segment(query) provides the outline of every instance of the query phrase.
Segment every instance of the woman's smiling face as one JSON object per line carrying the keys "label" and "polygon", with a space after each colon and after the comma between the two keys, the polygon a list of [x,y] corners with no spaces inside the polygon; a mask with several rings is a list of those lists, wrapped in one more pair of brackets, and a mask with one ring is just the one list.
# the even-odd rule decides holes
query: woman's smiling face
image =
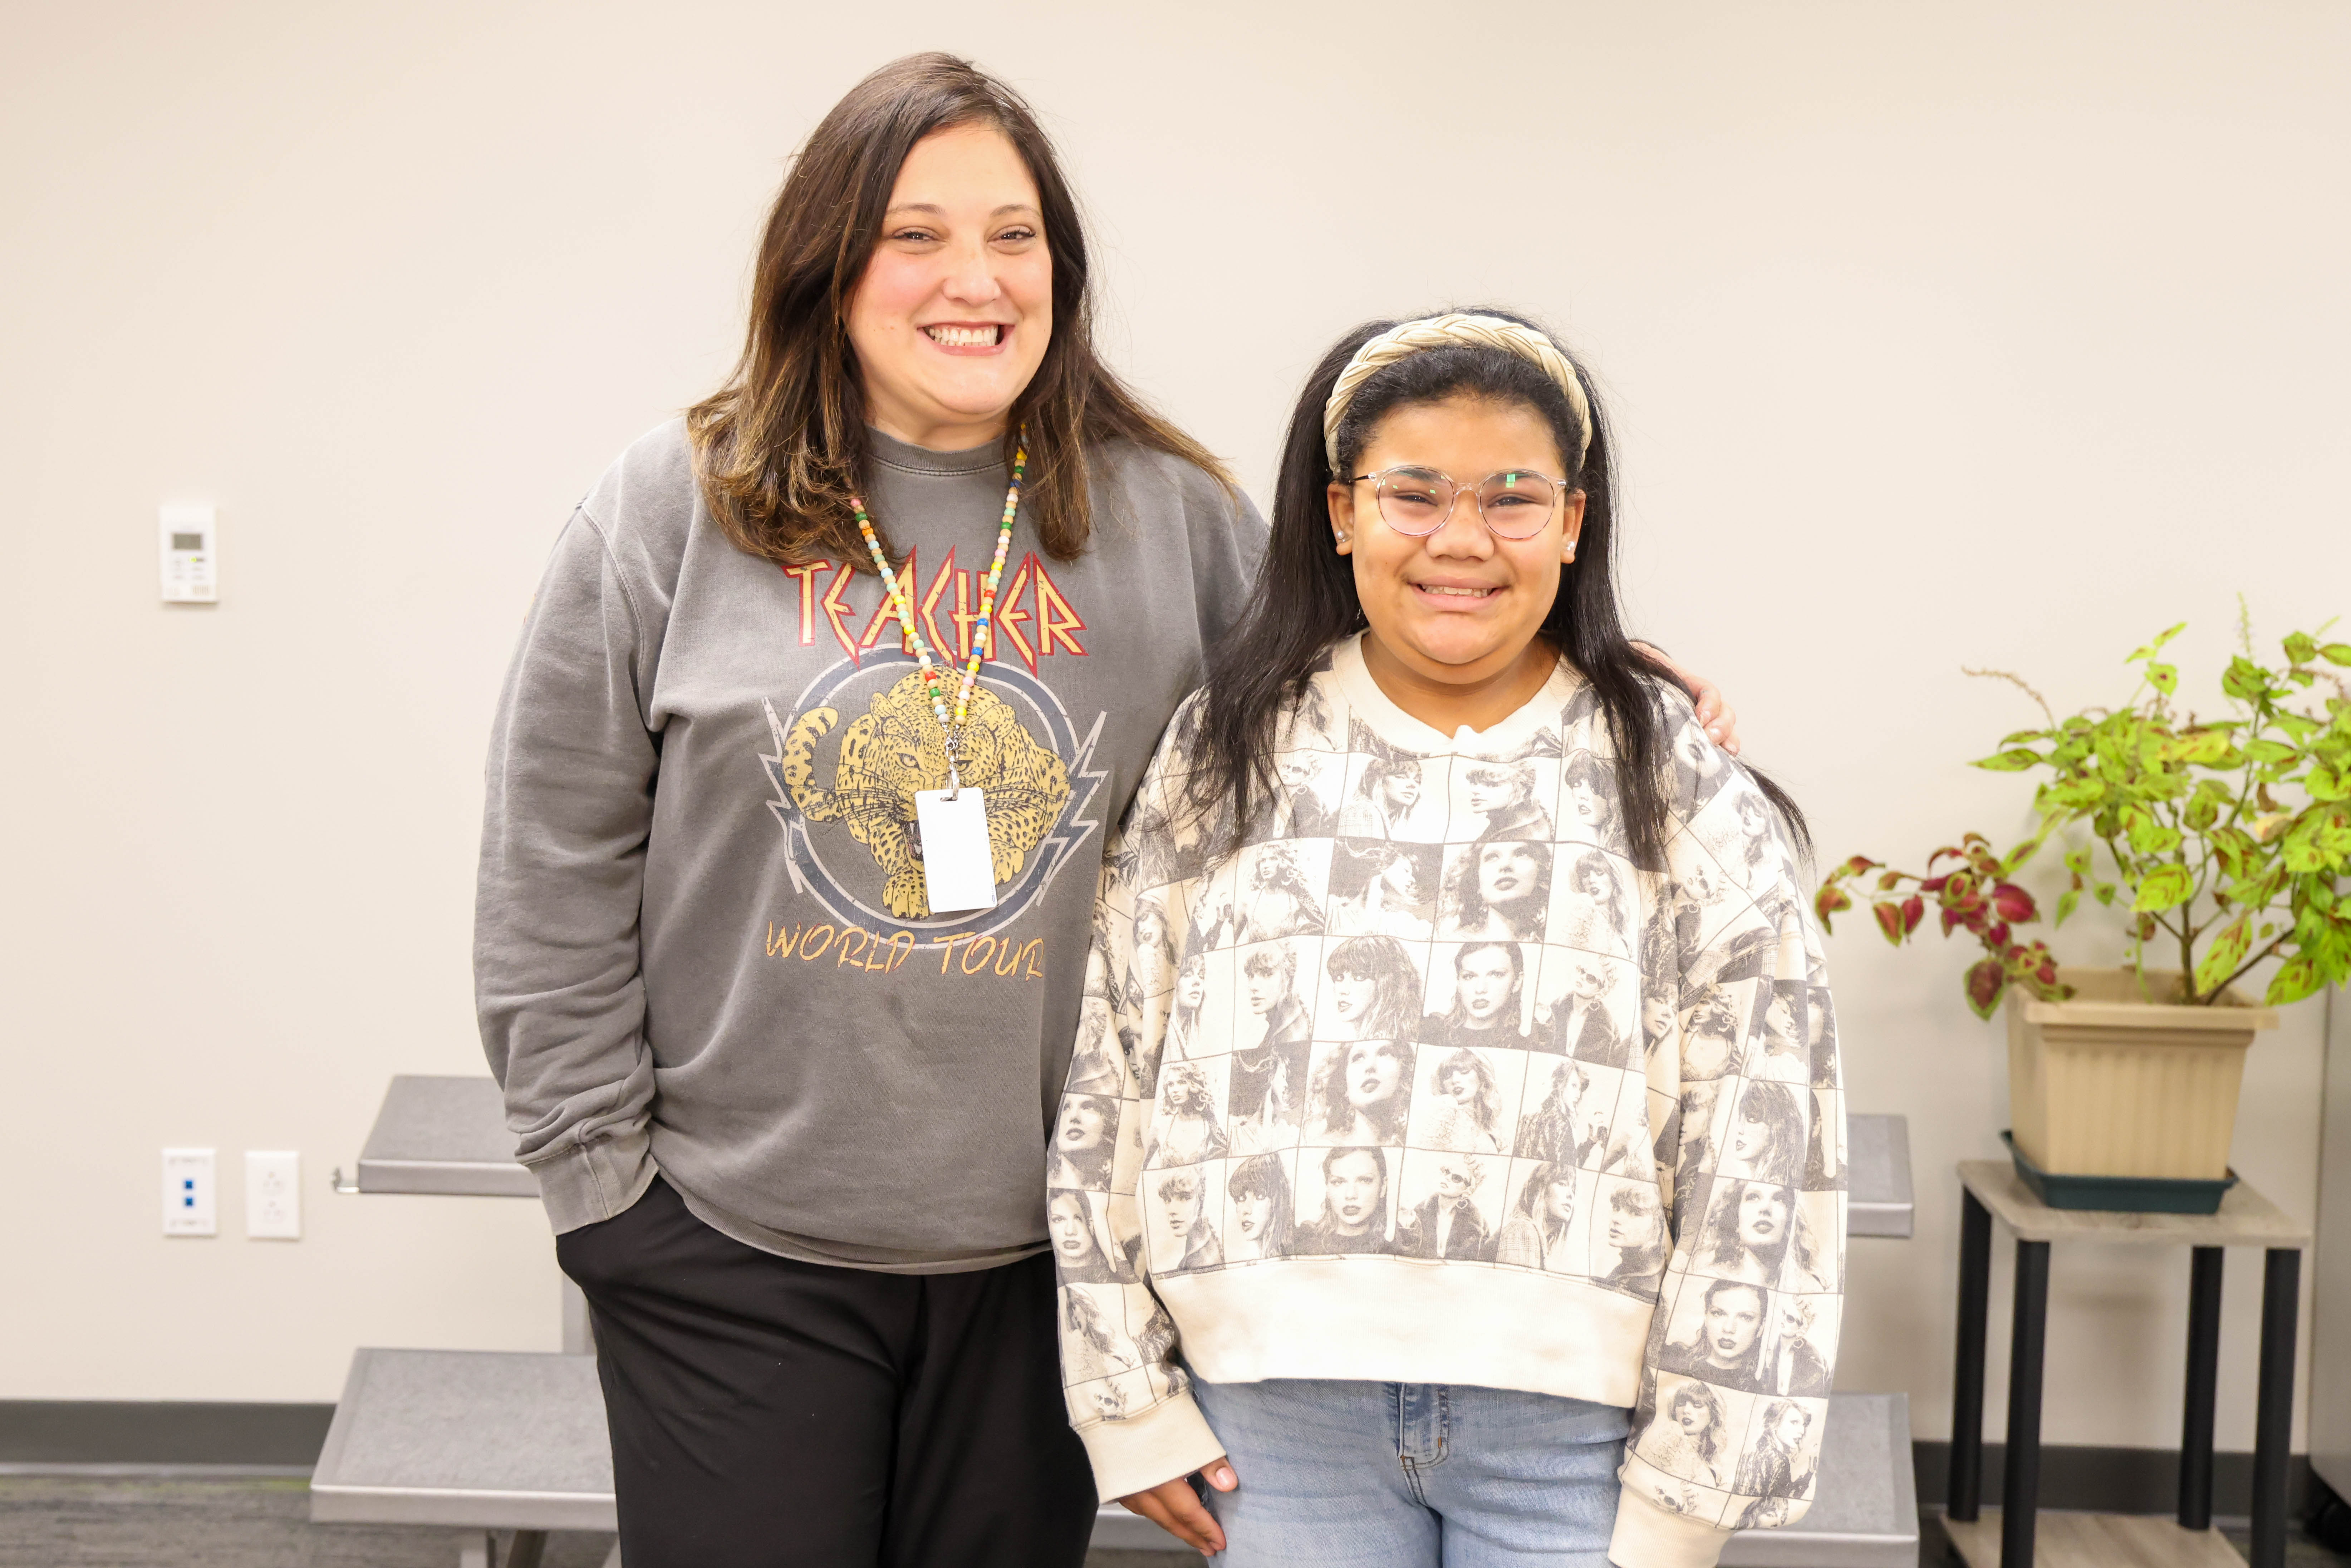
{"label": "woman's smiling face", "polygon": [[1011,405],[1028,386],[1043,358],[1052,329],[1052,266],[1035,183],[1013,142],[991,126],[971,125],[939,131],[915,143],[899,170],[876,246],[848,302],[844,317],[871,417],[885,431],[919,445],[956,449],[980,445],[1001,432]]}
{"label": "woman's smiling face", "polygon": [[1549,421],[1530,406],[1470,396],[1397,407],[1380,422],[1349,475],[1339,476],[1328,488],[1328,507],[1337,549],[1353,557],[1354,588],[1378,649],[1423,679],[1444,685],[1487,680],[1512,668],[1532,642],[1558,596],[1564,557],[1583,521],[1583,493],[1573,491],[1532,538],[1503,539],[1486,528],[1471,494],[1461,494],[1450,517],[1430,535],[1417,538],[1397,532],[1381,520],[1374,482],[1349,483],[1353,476],[1407,465],[1438,469],[1466,489],[1498,473],[1519,470],[1560,476],[1565,469]]}

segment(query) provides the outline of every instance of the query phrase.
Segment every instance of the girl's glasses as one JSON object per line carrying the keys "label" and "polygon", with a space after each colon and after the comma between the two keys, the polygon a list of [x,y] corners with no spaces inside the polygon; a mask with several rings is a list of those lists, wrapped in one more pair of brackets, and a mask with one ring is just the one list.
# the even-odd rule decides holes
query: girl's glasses
{"label": "girl's glasses", "polygon": [[1484,524],[1496,537],[1521,541],[1538,535],[1547,525],[1565,488],[1563,482],[1527,469],[1494,473],[1473,486],[1464,487],[1440,470],[1406,465],[1355,476],[1349,483],[1374,481],[1381,518],[1395,531],[1411,537],[1427,537],[1447,524],[1461,494],[1470,495]]}

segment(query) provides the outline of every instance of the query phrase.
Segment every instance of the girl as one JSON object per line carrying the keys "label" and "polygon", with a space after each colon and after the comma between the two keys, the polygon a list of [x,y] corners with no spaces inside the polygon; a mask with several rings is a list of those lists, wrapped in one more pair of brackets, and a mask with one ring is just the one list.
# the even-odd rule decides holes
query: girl
{"label": "girl", "polygon": [[1410,1037],[1418,1010],[1422,979],[1405,944],[1390,936],[1360,936],[1337,943],[1326,961],[1332,1023],[1323,1033],[1335,1040],[1399,1040]]}
{"label": "girl", "polygon": [[1503,1264],[1537,1269],[1574,1270],[1574,1261],[1567,1254],[1565,1242],[1573,1217],[1578,1175],[1573,1166],[1544,1162],[1535,1165],[1523,1185],[1511,1215],[1505,1223],[1499,1239],[1496,1260]]}
{"label": "girl", "polygon": [[1413,1047],[1383,1038],[1328,1048],[1329,1060],[1316,1081],[1307,1137],[1312,1143],[1397,1145],[1403,1142],[1414,1058]]}
{"label": "girl", "polygon": [[[1757,974],[1803,977],[1820,969],[1818,942],[1793,883],[1792,849],[1762,890],[1723,882],[1702,926],[1661,972],[1561,946],[1519,903],[1566,844],[1600,849],[1634,869],[1629,929],[1640,929],[1710,856],[1671,761],[1694,723],[1682,691],[1625,641],[1609,573],[1617,518],[1608,440],[1589,379],[1539,328],[1489,312],[1372,324],[1348,336],[1315,370],[1285,444],[1267,560],[1240,622],[1164,739],[1127,833],[1189,817],[1228,823],[1196,875],[1163,891],[1170,907],[1207,904],[1285,826],[1277,767],[1307,715],[1360,777],[1401,757],[1416,762],[1431,800],[1454,799],[1468,768],[1554,756],[1581,760],[1552,803],[1553,841],[1484,840],[1478,812],[1428,821],[1452,864],[1472,868],[1447,911],[1454,928],[1479,932],[1449,953],[1400,940],[1423,973],[1452,967],[1451,1011],[1423,1019],[1421,1045],[1472,1048],[1518,1084],[1571,1064],[1588,1082],[1559,1139],[1631,1176],[1578,1177],[1670,1188],[1715,1185],[1688,1123],[1661,1171],[1648,1156],[1686,1076],[1678,1025],[1645,1062],[1539,1057],[1525,1029],[1531,979],[1599,965],[1580,1018],[1628,990],[1693,991],[1737,954]],[[1459,1531],[1559,1563],[1708,1564],[1750,1501],[1719,1469],[1663,1469],[1637,1443],[1661,1416],[1641,1398],[1667,1354],[1715,1388],[1753,1388],[1768,1283],[1708,1278],[1698,1214],[1676,1208],[1671,1266],[1639,1278],[1610,1268],[1608,1249],[1577,1244],[1561,1172],[1520,1170],[1510,1255],[1486,1239],[1475,1155],[1436,1150],[1416,1108],[1397,1150],[1377,1143],[1262,1152],[1296,1161],[1301,1218],[1288,1256],[1200,1276],[1155,1232],[1139,1295],[1165,1304],[1191,1385],[1102,1418],[1081,1387],[1070,1401],[1102,1491],[1231,1563],[1435,1565]],[[1211,966],[1203,1050],[1248,1058],[1259,1000],[1226,960]],[[1137,852],[1105,868],[1093,965],[1124,973],[1144,888],[1120,868],[1155,858]],[[1121,992],[1121,1023],[1147,1040],[1167,1025],[1167,999]],[[1157,1177],[1130,1148],[1104,1188],[1113,1205],[1132,1204]],[[1726,761],[1717,810],[1750,793],[1785,804],[1760,778]],[[1142,1107],[1160,1092],[1132,1069],[1123,1093]],[[1190,939],[1228,951],[1238,935],[1202,925]],[[1743,1049],[1717,1066],[1735,1096]],[[1328,864],[1294,838],[1301,870]],[[1743,1032],[1761,1025],[1750,1006],[1733,1014]]]}

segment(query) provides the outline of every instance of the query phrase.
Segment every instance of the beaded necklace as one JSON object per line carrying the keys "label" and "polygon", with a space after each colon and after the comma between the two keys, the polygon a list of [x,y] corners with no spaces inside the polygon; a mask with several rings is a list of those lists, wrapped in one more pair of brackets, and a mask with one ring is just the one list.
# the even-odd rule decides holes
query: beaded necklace
{"label": "beaded necklace", "polygon": [[983,580],[980,611],[973,628],[968,655],[951,718],[945,699],[944,679],[917,625],[914,610],[896,574],[893,573],[861,497],[850,497],[853,516],[870,552],[907,642],[913,646],[934,711],[946,736],[952,789],[960,787],[956,763],[957,741],[967,720],[969,702],[990,630],[994,605],[1018,513],[1026,460],[1026,426],[1020,430],[992,563]]}

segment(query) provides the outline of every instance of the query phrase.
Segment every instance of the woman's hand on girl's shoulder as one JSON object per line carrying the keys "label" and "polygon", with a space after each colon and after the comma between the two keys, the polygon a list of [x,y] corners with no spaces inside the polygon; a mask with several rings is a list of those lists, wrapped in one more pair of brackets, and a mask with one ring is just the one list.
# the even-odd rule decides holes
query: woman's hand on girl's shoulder
{"label": "woman's hand on girl's shoulder", "polygon": [[[1189,1474],[1119,1499],[1123,1507],[1154,1522],[1206,1556],[1223,1552],[1228,1544],[1220,1526],[1194,1490]],[[1232,1491],[1238,1484],[1237,1476],[1228,1459],[1220,1458],[1195,1473],[1218,1491]]]}
{"label": "woman's hand on girl's shoulder", "polygon": [[1735,757],[1740,749],[1736,712],[1716,684],[1685,667],[1648,643],[1635,640],[1633,644],[1667,668],[1696,694],[1696,716],[1711,739]]}

